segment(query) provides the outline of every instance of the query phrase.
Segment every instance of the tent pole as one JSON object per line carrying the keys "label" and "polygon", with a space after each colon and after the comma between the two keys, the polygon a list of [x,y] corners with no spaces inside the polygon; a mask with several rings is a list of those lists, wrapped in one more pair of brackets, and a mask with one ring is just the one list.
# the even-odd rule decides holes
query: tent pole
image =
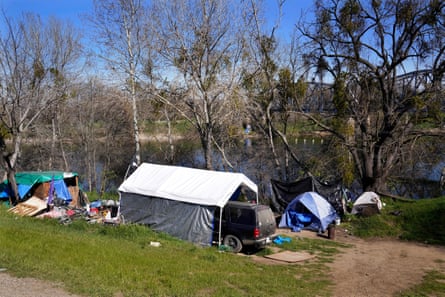
{"label": "tent pole", "polygon": [[219,227],[218,242],[218,247],[220,247],[222,239],[221,238],[222,222],[222,215],[223,209],[224,208],[220,207],[220,212],[219,217],[220,215],[219,222]]}

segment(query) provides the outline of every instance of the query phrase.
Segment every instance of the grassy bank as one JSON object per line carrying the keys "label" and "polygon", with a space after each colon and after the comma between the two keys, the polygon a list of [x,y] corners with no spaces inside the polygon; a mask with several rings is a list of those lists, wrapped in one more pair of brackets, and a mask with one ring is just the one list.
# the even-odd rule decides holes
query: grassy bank
{"label": "grassy bank", "polygon": [[[300,240],[285,244],[283,248],[300,251],[305,250],[317,254],[316,260],[300,265],[266,265],[255,262],[247,256],[219,252],[216,247],[203,248],[151,231],[147,228],[133,225],[117,226],[90,225],[83,221],[76,221],[69,225],[61,225],[55,220],[43,220],[9,215],[4,208],[0,208],[0,267],[7,268],[9,273],[19,276],[28,276],[63,283],[69,291],[87,296],[112,296],[119,292],[125,296],[315,296],[329,296],[329,287],[330,283],[325,266],[339,250],[340,244],[332,241],[320,240]],[[161,247],[150,246],[151,241],[161,242]]]}
{"label": "grassy bank", "polygon": [[[283,249],[309,252],[318,256],[313,260],[295,265],[268,265],[253,261],[250,256],[219,252],[216,247],[203,248],[165,235],[153,232],[149,228],[135,225],[109,226],[89,224],[83,220],[75,221],[69,225],[61,225],[55,220],[44,220],[26,217],[18,217],[7,212],[6,207],[0,206],[0,268],[6,268],[11,275],[32,277],[61,283],[71,292],[87,296],[113,296],[118,293],[124,296],[330,296],[331,283],[327,266],[346,245],[333,241],[318,239],[296,239],[279,247]],[[347,217],[343,225],[355,235],[363,237],[391,237],[445,245],[445,217],[445,198],[405,202],[385,200],[386,205],[382,214],[367,218]],[[422,282],[399,296],[418,296],[416,292],[425,292],[426,288],[434,293],[420,296],[428,296],[445,288],[443,281],[445,275],[432,271],[427,274]],[[161,242],[161,247],[150,246],[151,241]],[[259,256],[272,252],[267,249],[261,252]]]}
{"label": "grassy bank", "polygon": [[433,244],[445,245],[445,197],[440,198],[426,199],[408,201],[387,199],[382,198],[385,205],[380,215],[364,218],[352,216],[347,216],[345,220],[353,234],[362,238],[377,237],[395,237],[403,240],[407,240]]}

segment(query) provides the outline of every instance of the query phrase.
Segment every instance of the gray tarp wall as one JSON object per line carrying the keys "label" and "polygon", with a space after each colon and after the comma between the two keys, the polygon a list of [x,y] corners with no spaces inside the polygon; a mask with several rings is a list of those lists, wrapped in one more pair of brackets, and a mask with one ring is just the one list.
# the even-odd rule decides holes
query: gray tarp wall
{"label": "gray tarp wall", "polygon": [[212,236],[215,206],[209,206],[186,203],[172,200],[130,193],[121,192],[120,209],[125,221],[148,225],[155,231],[167,233],[175,237],[203,245],[212,245]]}

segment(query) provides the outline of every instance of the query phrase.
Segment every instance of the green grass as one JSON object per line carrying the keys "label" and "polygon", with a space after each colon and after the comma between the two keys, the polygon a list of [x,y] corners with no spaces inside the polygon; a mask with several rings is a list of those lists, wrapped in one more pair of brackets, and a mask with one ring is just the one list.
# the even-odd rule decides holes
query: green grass
{"label": "green grass", "polygon": [[445,296],[445,274],[433,270],[428,272],[423,278],[422,283],[415,286],[397,295],[399,297],[426,297],[430,296],[441,297]]}
{"label": "green grass", "polygon": [[348,216],[344,219],[346,227],[355,235],[363,238],[376,237],[396,237],[405,240],[434,244],[445,245],[445,197],[440,198],[426,199],[407,201],[394,201],[388,198],[382,199],[385,204],[381,214],[369,217],[364,217]]}
{"label": "green grass", "polygon": [[445,201],[444,197],[439,199],[430,199],[420,200],[415,203],[409,204],[403,208],[400,218],[400,222],[403,231],[400,237],[403,239],[419,241],[425,243],[445,245]]}
{"label": "green grass", "polygon": [[88,192],[90,191],[84,193],[87,195],[89,201],[92,202],[98,200],[111,200],[118,201],[119,199],[119,194],[117,193],[108,193],[101,195],[97,192]]}
{"label": "green grass", "polygon": [[[295,265],[269,265],[257,263],[247,256],[221,252],[215,247],[201,247],[161,234],[153,232],[148,228],[135,225],[115,226],[93,225],[81,220],[68,225],[61,225],[55,220],[46,220],[24,217],[18,217],[6,212],[6,208],[0,207],[0,267],[7,268],[9,273],[22,277],[31,277],[63,283],[66,289],[74,293],[89,296],[112,296],[117,293],[127,296],[315,296],[329,296],[330,282],[326,265],[343,246],[333,241],[303,239],[288,243],[281,248],[300,251],[308,251],[317,255],[315,259],[306,263]],[[161,242],[161,247],[154,247],[150,245],[151,240]]]}

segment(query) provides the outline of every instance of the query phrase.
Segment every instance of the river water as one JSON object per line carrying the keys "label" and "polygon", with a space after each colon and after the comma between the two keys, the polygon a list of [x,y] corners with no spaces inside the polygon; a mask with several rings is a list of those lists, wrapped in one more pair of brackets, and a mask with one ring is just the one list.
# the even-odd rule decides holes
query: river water
{"label": "river water", "polygon": [[[226,166],[217,152],[213,157],[215,170],[225,170],[243,173],[258,185],[260,197],[268,197],[272,195],[270,182],[271,178],[282,181],[296,180],[303,177],[303,169],[294,162],[289,161],[288,171],[284,171],[284,149],[277,146],[277,153],[280,157],[281,166],[276,165],[267,143],[258,138],[245,138],[234,141],[225,149],[227,157],[233,165],[232,169]],[[437,197],[445,194],[445,191],[440,189],[439,182],[441,171],[445,164],[445,140],[438,142],[424,143],[424,147],[417,149],[407,156],[403,156],[404,163],[397,168],[397,177],[389,181],[389,189],[394,194],[406,197],[417,198]],[[127,145],[122,149],[106,150],[104,145],[99,145],[94,151],[94,159],[86,154],[82,146],[73,146],[66,149],[65,156],[70,170],[78,173],[84,190],[95,190],[99,192],[108,192],[117,193],[117,189],[124,177],[129,171],[129,165],[133,162],[132,155],[132,145]],[[177,140],[174,145],[174,154],[170,154],[170,146],[166,143],[152,142],[143,142],[142,147],[142,161],[146,162],[184,166],[196,168],[204,168],[204,159],[198,140]],[[327,139],[307,137],[295,139],[290,143],[299,159],[312,166],[314,175],[323,180],[336,180],[340,178],[335,168],[335,162],[327,148]],[[59,166],[55,165],[49,168],[49,152],[34,146],[23,151],[21,162],[24,170],[68,170],[58,162]],[[361,189],[355,183],[348,188],[357,193],[361,194]]]}
{"label": "river water", "polygon": [[[445,190],[440,190],[439,183],[441,171],[445,164],[445,155],[441,153],[445,147],[445,143],[435,144],[428,144],[429,148],[428,153],[415,153],[416,157],[421,157],[413,163],[414,159],[406,157],[407,161],[397,168],[398,176],[390,180],[389,190],[396,195],[413,198],[427,198],[445,195]],[[278,174],[283,172],[282,167],[278,168],[275,164],[267,143],[255,138],[245,138],[226,150],[227,156],[233,166],[233,171],[241,172],[258,184],[260,193],[265,196],[272,195],[270,185],[270,179],[283,180],[282,176],[287,176],[287,180],[296,180],[302,177],[302,168],[291,162],[290,171],[285,174]],[[309,162],[314,159],[327,161],[317,167],[317,172],[325,172],[317,176],[323,180],[338,180],[335,170],[331,170],[329,152],[326,148],[328,144],[323,138],[296,138],[291,144],[300,159]],[[177,154],[173,161],[174,165],[202,168],[204,163],[203,155],[198,143],[192,144],[187,141],[181,141],[176,144]],[[163,153],[153,150],[153,146],[145,145],[143,160],[147,162],[166,164]],[[219,155],[215,153],[214,158],[215,170],[232,170],[225,166]],[[362,189],[354,183],[350,188],[359,194]],[[278,154],[284,154],[283,150],[278,149]],[[431,145],[435,146],[432,150]]]}

